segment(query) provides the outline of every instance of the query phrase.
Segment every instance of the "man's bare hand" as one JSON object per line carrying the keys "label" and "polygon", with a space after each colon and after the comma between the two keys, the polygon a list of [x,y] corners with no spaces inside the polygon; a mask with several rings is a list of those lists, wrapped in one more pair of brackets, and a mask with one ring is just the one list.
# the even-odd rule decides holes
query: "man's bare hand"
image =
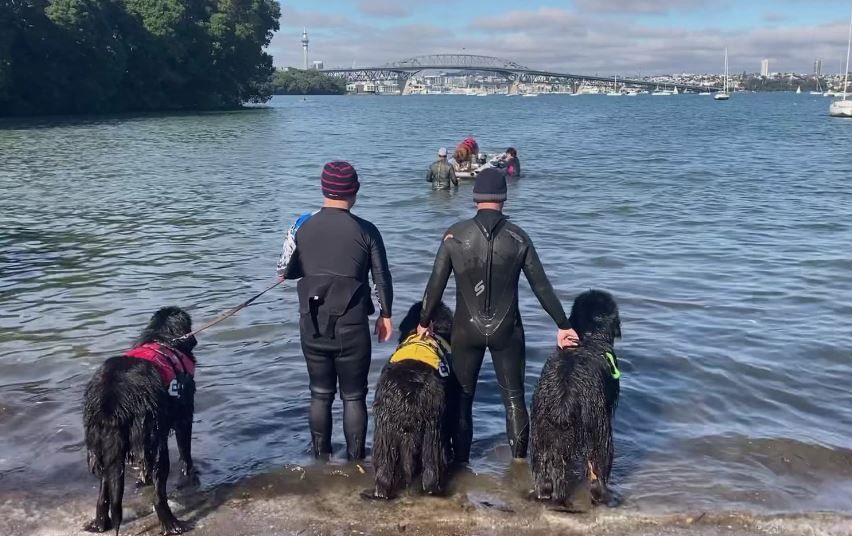
{"label": "man's bare hand", "polygon": [[557,343],[559,348],[563,348],[576,347],[579,342],[579,337],[574,329],[566,329],[568,330],[559,329],[557,335]]}
{"label": "man's bare hand", "polygon": [[377,337],[378,342],[382,343],[386,342],[390,339],[393,332],[393,326],[392,319],[379,316],[375,325],[374,333]]}
{"label": "man's bare hand", "polygon": [[420,338],[424,338],[426,336],[431,336],[432,332],[431,327],[424,327],[418,324],[417,329],[417,334]]}

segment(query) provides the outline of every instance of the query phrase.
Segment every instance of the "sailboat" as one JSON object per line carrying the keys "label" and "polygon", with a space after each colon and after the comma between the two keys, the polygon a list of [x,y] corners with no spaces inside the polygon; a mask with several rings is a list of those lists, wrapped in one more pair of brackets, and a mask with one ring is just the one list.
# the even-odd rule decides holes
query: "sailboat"
{"label": "sailboat", "polygon": [[679,93],[679,91],[677,87],[675,86],[673,91],[673,95],[678,95]]}
{"label": "sailboat", "polygon": [[842,98],[831,103],[829,112],[832,117],[852,117],[852,100],[847,100],[847,89],[850,55],[850,51],[852,51],[852,17],[850,17],[850,23],[847,50],[846,67],[844,75],[844,83],[842,93],[843,94]]}
{"label": "sailboat", "polygon": [[812,95],[823,95],[823,91],[821,89],[819,77],[817,75],[816,80],[816,90],[814,91],[810,91],[811,96]]}
{"label": "sailboat", "polygon": [[727,48],[725,49],[725,53],[724,70],[725,68],[724,77],[724,84],[722,92],[717,92],[714,96],[714,100],[720,101],[724,100],[728,100],[730,97],[728,85],[728,57]]}
{"label": "sailboat", "polygon": [[801,85],[800,87],[799,85],[796,91],[796,94],[800,94],[802,93],[801,89]]}
{"label": "sailboat", "polygon": [[615,75],[614,80],[614,87],[613,91],[607,93],[606,95],[609,96],[622,96],[621,92],[618,91],[617,80],[617,75]]}

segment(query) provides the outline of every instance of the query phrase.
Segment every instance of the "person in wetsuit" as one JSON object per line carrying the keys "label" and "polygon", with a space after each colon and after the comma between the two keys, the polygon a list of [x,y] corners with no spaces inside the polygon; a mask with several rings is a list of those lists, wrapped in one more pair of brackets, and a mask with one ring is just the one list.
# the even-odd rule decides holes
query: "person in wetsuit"
{"label": "person in wetsuit", "polygon": [[506,148],[505,155],[506,155],[501,167],[505,168],[506,175],[509,177],[516,178],[520,177],[521,173],[521,168],[516,149],[512,147]]}
{"label": "person in wetsuit", "polygon": [[325,198],[322,209],[301,223],[295,233],[295,250],[284,267],[279,261],[279,276],[288,279],[300,279],[298,286],[301,343],[309,375],[311,397],[309,419],[314,455],[320,459],[331,455],[332,405],[338,383],[343,403],[343,421],[348,457],[355,460],[364,459],[367,427],[366,399],[371,358],[371,339],[367,317],[375,312],[368,277],[371,272],[381,311],[374,330],[380,342],[386,342],[392,334],[392,280],[381,234],[373,224],[351,213],[360,185],[356,171],[347,162],[331,162],[325,165],[322,174],[322,191]]}
{"label": "person in wetsuit", "polygon": [[506,412],[508,439],[514,458],[526,458],[528,444],[529,420],[524,398],[525,346],[524,330],[518,306],[518,282],[522,270],[542,306],[558,326],[558,344],[562,347],[576,345],[577,337],[546,275],[530,238],[520,227],[510,222],[502,212],[507,193],[505,174],[496,168],[488,168],[477,176],[473,192],[478,211],[474,218],[454,224],[444,235],[423,299],[423,305],[418,332],[427,333],[433,315],[441,301],[451,272],[455,274],[457,292],[452,341],[453,369],[461,389],[458,402],[458,420],[453,442],[455,463],[468,463],[472,438],[472,407],[478,377],[486,349],[490,351]]}
{"label": "person in wetsuit", "polygon": [[433,190],[448,190],[453,186],[458,187],[458,181],[454,169],[447,159],[447,149],[443,147],[438,150],[438,160],[431,165],[427,173],[426,180],[431,183]]}

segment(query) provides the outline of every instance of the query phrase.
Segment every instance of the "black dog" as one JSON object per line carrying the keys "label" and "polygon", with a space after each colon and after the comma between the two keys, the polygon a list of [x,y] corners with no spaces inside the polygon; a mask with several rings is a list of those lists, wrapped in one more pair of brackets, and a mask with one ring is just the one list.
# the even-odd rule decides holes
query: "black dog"
{"label": "black dog", "polygon": [[[376,499],[391,499],[401,490],[410,486],[418,475],[422,475],[422,489],[431,495],[441,493],[450,457],[450,421],[448,413],[451,384],[448,352],[452,329],[452,311],[443,304],[437,310],[432,328],[436,338],[428,337],[421,340],[416,334],[423,302],[418,302],[410,310],[400,325],[400,345],[394,355],[384,368],[376,388],[374,405],[375,427],[372,456],[375,470],[375,488],[371,495],[367,491],[364,497]],[[423,356],[430,364],[418,359]],[[436,363],[440,357],[445,363]]]}
{"label": "black dog", "polygon": [[118,534],[122,520],[122,503],[126,462],[142,463],[143,481],[152,476],[155,487],[155,508],[163,534],[181,534],[184,530],[167,503],[166,486],[169,470],[168,435],[174,428],[184,474],[189,477],[194,471],[191,455],[191,435],[195,386],[193,378],[195,361],[192,351],[196,344],[194,336],[185,337],[192,331],[190,316],[178,307],[165,307],[156,312],[138,340],[135,348],[124,355],[108,359],[97,371],[85,389],[83,416],[89,468],[101,480],[95,518],[85,529],[92,532],[102,532],[112,529]]}
{"label": "black dog", "polygon": [[613,348],[614,340],[621,336],[618,308],[612,296],[605,291],[591,290],[579,295],[573,305],[569,320],[581,339],[578,347],[559,350],[545,364],[533,397],[531,440],[532,455],[531,466],[537,499],[569,505],[572,493],[581,482],[589,482],[593,503],[611,503],[612,497],[608,485],[614,454],[612,424],[620,389],[620,374]]}

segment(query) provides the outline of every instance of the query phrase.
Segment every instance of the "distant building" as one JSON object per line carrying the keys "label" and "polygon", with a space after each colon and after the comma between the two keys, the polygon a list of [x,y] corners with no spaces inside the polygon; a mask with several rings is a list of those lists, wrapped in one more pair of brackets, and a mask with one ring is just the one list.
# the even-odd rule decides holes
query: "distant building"
{"label": "distant building", "polygon": [[817,77],[821,75],[821,59],[816,59],[814,62],[814,73]]}
{"label": "distant building", "polygon": [[769,75],[769,60],[764,58],[761,62],[761,73],[760,73],[762,77],[768,77]]}
{"label": "distant building", "polygon": [[304,70],[308,70],[308,53],[309,41],[307,32],[305,27],[304,29],[302,39],[301,41],[303,50],[304,64]]}
{"label": "distant building", "polygon": [[324,66],[324,64],[322,60],[314,60],[312,63],[312,68],[315,70],[323,70]]}

